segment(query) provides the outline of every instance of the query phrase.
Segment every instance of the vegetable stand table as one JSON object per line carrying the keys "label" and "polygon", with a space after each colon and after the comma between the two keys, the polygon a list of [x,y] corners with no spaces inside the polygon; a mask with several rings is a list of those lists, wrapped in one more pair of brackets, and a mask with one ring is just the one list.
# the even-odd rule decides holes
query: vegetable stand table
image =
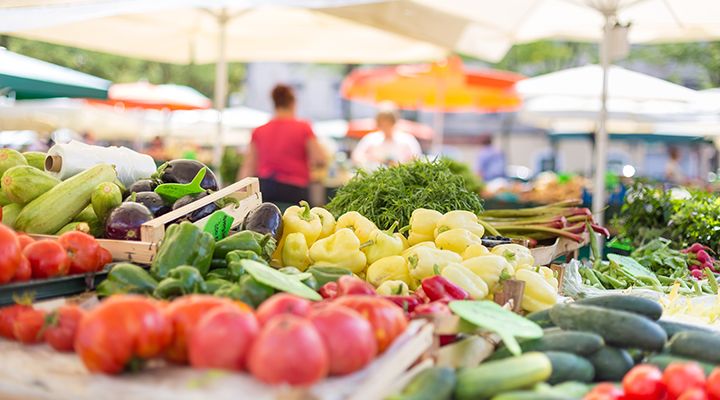
{"label": "vegetable stand table", "polygon": [[116,376],[95,375],[89,374],[78,357],[71,353],[57,353],[45,345],[27,346],[4,340],[0,341],[0,352],[3,360],[0,364],[0,400],[124,400],[128,399],[181,400],[211,399],[218,400],[232,400],[243,398],[256,400],[275,399],[379,400],[390,394],[393,386],[431,346],[433,340],[432,325],[423,321],[413,321],[402,335],[381,355],[366,368],[348,376],[327,379],[309,388],[276,387],[265,385],[245,374],[213,370],[198,370],[187,367],[167,366],[161,362],[141,372]]}

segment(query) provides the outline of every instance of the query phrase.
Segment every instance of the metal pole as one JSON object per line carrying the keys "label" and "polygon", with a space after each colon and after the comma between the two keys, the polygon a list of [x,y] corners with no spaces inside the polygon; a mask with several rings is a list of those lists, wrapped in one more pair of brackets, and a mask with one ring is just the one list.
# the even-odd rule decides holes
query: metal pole
{"label": "metal pole", "polygon": [[600,50],[600,58],[603,75],[602,76],[601,106],[598,121],[595,143],[595,174],[592,209],[595,219],[598,224],[602,225],[604,221],[605,195],[605,178],[607,158],[608,134],[606,130],[607,115],[608,115],[607,107],[608,83],[610,62],[609,57],[610,35],[612,27],[613,19],[611,14],[605,14],[605,22],[603,38]]}
{"label": "metal pole", "polygon": [[439,75],[437,79],[438,96],[436,108],[433,121],[434,134],[432,140],[431,150],[434,156],[440,156],[442,153],[444,138],[444,117],[445,107],[446,85],[444,77]]}
{"label": "metal pole", "polygon": [[218,116],[216,138],[213,149],[213,162],[218,169],[222,156],[223,124],[223,112],[227,97],[228,75],[226,55],[227,43],[227,24],[230,19],[226,9],[224,9],[216,16],[218,28],[218,56],[216,65],[215,78],[214,103],[215,108],[218,112]]}

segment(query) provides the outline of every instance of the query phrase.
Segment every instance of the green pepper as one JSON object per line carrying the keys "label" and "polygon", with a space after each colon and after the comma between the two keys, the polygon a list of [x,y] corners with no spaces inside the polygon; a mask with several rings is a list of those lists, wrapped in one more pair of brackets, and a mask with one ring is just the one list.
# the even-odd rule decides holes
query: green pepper
{"label": "green pepper", "polygon": [[206,281],[205,282],[207,290],[207,293],[214,293],[219,289],[224,286],[233,285],[233,282],[223,279],[214,278]]}
{"label": "green pepper", "polygon": [[227,270],[227,279],[236,282],[244,275],[246,274],[245,270],[241,262],[237,261],[229,264]]}
{"label": "green pepper", "polygon": [[251,275],[245,275],[240,279],[239,283],[230,285],[223,286],[216,291],[214,295],[222,297],[228,297],[232,299],[241,301],[249,305],[254,308],[256,308],[265,300],[275,293],[274,289],[257,281]]}
{"label": "green pepper", "polygon": [[202,276],[198,270],[191,266],[179,266],[170,271],[169,275],[158,284],[153,294],[156,298],[167,299],[177,297],[193,293],[207,293],[207,286]]}
{"label": "green pepper", "polygon": [[307,271],[314,277],[318,285],[322,286],[329,282],[334,282],[338,280],[341,276],[347,275],[352,276],[352,271],[345,268],[336,267],[328,266],[319,266],[315,265],[310,267]]}
{"label": "green pepper", "polygon": [[226,260],[222,259],[212,259],[211,262],[210,267],[210,271],[218,269],[226,268],[227,264]]}
{"label": "green pepper", "polygon": [[228,268],[222,268],[218,269],[212,270],[205,276],[206,280],[217,279],[230,280],[232,279]]}
{"label": "green pepper", "polygon": [[269,234],[263,235],[253,231],[249,231],[241,231],[225,238],[217,242],[214,251],[213,257],[219,259],[225,259],[228,253],[234,250],[249,250],[260,256],[264,256],[265,252],[264,246],[265,246],[271,237]]}
{"label": "green pepper", "polygon": [[234,262],[239,262],[240,260],[247,259],[254,260],[263,263],[267,264],[266,260],[256,253],[250,250],[232,250],[225,256],[225,260],[227,265],[229,265]]}
{"label": "green pepper", "polygon": [[211,263],[215,244],[213,236],[192,223],[186,221],[179,224],[173,224],[168,228],[160,246],[157,254],[151,265],[151,273],[158,278],[166,278],[172,270],[182,265],[187,265],[195,268],[203,275],[207,274]]}
{"label": "green pepper", "polygon": [[106,279],[97,286],[97,294],[102,297],[109,296],[113,294],[124,294],[128,293],[143,294],[152,294],[158,283],[144,268],[128,263],[119,263],[114,266],[108,274]]}
{"label": "green pepper", "polygon": [[277,270],[288,275],[298,275],[300,280],[307,286],[316,291],[320,288],[317,280],[311,273],[307,272],[301,272],[298,268],[294,267],[284,267]]}

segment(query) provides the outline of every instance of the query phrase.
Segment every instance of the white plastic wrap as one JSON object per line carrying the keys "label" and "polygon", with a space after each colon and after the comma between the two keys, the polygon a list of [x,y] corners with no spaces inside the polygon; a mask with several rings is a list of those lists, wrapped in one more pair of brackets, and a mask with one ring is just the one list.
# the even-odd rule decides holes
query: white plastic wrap
{"label": "white plastic wrap", "polygon": [[119,180],[127,187],[137,180],[150,177],[156,171],[156,166],[152,157],[134,151],[125,147],[106,147],[90,145],[76,141],[71,141],[70,143],[54,145],[48,152],[48,156],[56,156],[62,159],[59,171],[46,171],[52,175],[63,180],[75,175],[97,164],[106,163],[114,165],[117,171]]}

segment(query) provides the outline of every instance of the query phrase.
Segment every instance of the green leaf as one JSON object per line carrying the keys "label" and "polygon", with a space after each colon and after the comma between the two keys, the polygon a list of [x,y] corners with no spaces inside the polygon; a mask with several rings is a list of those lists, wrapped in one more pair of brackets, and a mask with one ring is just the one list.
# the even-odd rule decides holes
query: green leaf
{"label": "green leaf", "polygon": [[248,273],[256,280],[261,283],[278,290],[311,300],[322,301],[322,297],[316,292],[305,285],[296,277],[282,273],[271,267],[255,261],[254,260],[241,260],[241,264],[247,273]]}
{"label": "green leaf", "polygon": [[521,354],[521,350],[516,338],[536,339],[543,336],[543,329],[535,323],[509,310],[503,308],[494,302],[488,301],[474,301],[464,300],[450,302],[449,306],[452,311],[463,319],[481,328],[498,334],[510,352],[515,355]]}

